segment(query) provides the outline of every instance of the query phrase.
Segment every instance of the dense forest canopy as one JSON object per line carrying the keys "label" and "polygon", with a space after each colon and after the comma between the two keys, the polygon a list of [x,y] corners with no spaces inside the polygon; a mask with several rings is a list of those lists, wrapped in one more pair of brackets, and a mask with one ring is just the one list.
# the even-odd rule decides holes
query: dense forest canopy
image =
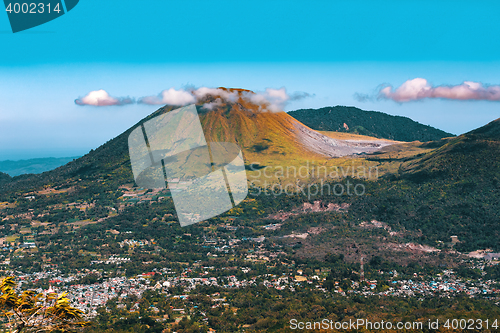
{"label": "dense forest canopy", "polygon": [[434,128],[430,126],[421,124],[406,117],[389,115],[381,112],[373,111],[365,111],[355,107],[338,106],[315,109],[304,109],[288,112],[294,118],[313,129],[323,131],[335,131],[352,133],[406,142],[417,141],[425,142],[453,136],[453,134]]}

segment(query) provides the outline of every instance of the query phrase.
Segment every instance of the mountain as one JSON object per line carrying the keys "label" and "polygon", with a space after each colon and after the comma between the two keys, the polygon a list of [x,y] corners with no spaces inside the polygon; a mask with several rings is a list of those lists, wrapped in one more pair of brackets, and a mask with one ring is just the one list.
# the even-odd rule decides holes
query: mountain
{"label": "mountain", "polygon": [[[411,230],[422,235],[422,242],[434,246],[439,241],[448,241],[451,235],[457,235],[460,241],[455,248],[461,251],[485,248],[498,249],[498,227],[500,216],[497,207],[500,200],[500,120],[460,136],[422,144],[417,142],[390,146],[391,150],[381,154],[355,158],[331,158],[337,154],[356,154],[356,150],[378,150],[380,146],[360,145],[347,141],[348,135],[344,141],[337,136],[330,138],[307,127],[286,113],[280,112],[274,113],[262,110],[262,106],[245,100],[224,100],[217,96],[208,96],[196,104],[207,141],[221,141],[236,142],[242,149],[246,164],[257,163],[267,166],[302,166],[314,160],[336,166],[353,167],[355,162],[378,165],[381,170],[389,164],[398,166],[389,168],[393,174],[376,181],[358,180],[366,185],[366,195],[349,198],[326,198],[325,200],[347,200],[351,202],[350,215],[353,221],[383,221],[396,230]],[[128,149],[128,136],[137,126],[175,108],[170,105],[159,109],[120,135],[82,157],[54,170],[37,175],[23,175],[11,178],[5,174],[0,174],[0,202],[13,202],[31,192],[38,198],[31,205],[55,205],[61,200],[72,202],[98,202],[102,205],[111,205],[123,192],[117,189],[124,184],[134,184]],[[50,194],[60,192],[60,200]],[[50,193],[40,198],[38,193]],[[290,202],[281,197],[283,204]],[[406,154],[405,148],[414,151]],[[388,159],[379,158],[388,155]]]}
{"label": "mountain", "polygon": [[52,158],[40,158],[24,160],[13,161],[9,160],[4,161],[0,161],[0,171],[8,174],[11,176],[17,176],[23,174],[38,174],[46,171],[50,171],[65,164],[79,157],[70,157],[56,158],[50,157]]}
{"label": "mountain", "polygon": [[428,152],[414,156],[408,160],[402,159],[398,173],[378,182],[368,191],[372,195],[361,197],[353,207],[360,214],[359,219],[373,219],[387,222],[393,227],[402,227],[408,230],[415,230],[422,233],[422,241],[434,246],[439,242],[449,242],[452,235],[458,237],[459,242],[453,247],[462,252],[490,248],[499,251],[500,223],[500,213],[498,209],[500,200],[500,118],[482,127],[454,138],[423,144],[435,148]]}
{"label": "mountain", "polygon": [[443,145],[432,151],[426,154],[419,159],[406,164],[403,169],[406,176],[416,180],[420,179],[424,180],[435,179],[437,178],[455,181],[469,181],[471,186],[478,186],[478,184],[500,184],[500,119],[497,119],[484,126],[461,135],[448,141]]}
{"label": "mountain", "polygon": [[307,126],[318,131],[332,131],[352,133],[399,141],[404,141],[408,142],[417,141],[425,142],[453,136],[454,135],[432,127],[418,123],[406,117],[389,115],[378,111],[365,111],[355,107],[339,106],[333,107],[326,107],[318,109],[304,109],[288,112],[288,114]]}
{"label": "mountain", "polygon": [[[207,142],[219,141],[237,143],[242,149],[246,165],[253,164],[267,165],[271,163],[285,165],[302,162],[312,159],[330,159],[334,157],[355,155],[364,152],[372,152],[390,143],[380,142],[353,142],[331,138],[304,125],[285,112],[270,112],[265,104],[251,101],[252,92],[250,90],[218,88],[218,92],[230,92],[234,98],[229,99],[219,94],[210,94],[199,99],[196,105]],[[120,135],[82,157],[54,170],[37,175],[26,175],[15,177],[6,186],[25,190],[42,186],[48,183],[67,185],[76,180],[90,181],[98,179],[106,180],[106,184],[110,189],[133,180],[128,148],[128,138],[133,129],[149,120],[175,109],[175,106],[164,106],[142,120]]]}
{"label": "mountain", "polygon": [[[345,141],[336,136],[330,138],[307,127],[286,113],[280,112],[274,113],[263,110],[262,106],[244,99],[227,100],[211,95],[199,101],[197,107],[207,141],[223,141],[236,142],[242,148],[246,164],[256,162],[266,166],[300,166],[315,160],[335,166],[354,167],[354,163],[370,163],[381,168],[390,163],[398,163],[391,176],[374,181],[359,179],[366,187],[366,195],[351,197],[324,197],[320,200],[336,200],[340,203],[350,202],[349,218],[353,222],[377,220],[385,222],[395,230],[411,230],[422,235],[422,242],[434,246],[439,241],[448,241],[451,235],[457,235],[461,242],[454,246],[460,251],[486,248],[498,249],[498,225],[500,221],[500,214],[497,209],[500,198],[500,124],[499,120],[460,136],[423,144],[418,142],[400,144],[399,149],[413,149],[417,153],[403,154],[407,151],[389,151],[381,155],[390,155],[386,162],[382,159],[375,160],[379,155],[359,156],[355,159],[349,157],[358,150],[380,149],[370,144],[358,146],[346,138],[356,137],[344,133]],[[82,157],[54,170],[37,175],[24,175],[11,178],[5,174],[0,174],[0,202],[16,202],[32,193],[38,198],[28,206],[42,208],[48,205],[55,207],[62,201],[75,202],[95,202],[101,206],[113,207],[123,192],[119,187],[126,184],[134,184],[128,148],[128,136],[138,125],[173,110],[173,105],[161,108],[118,136]],[[292,206],[302,202],[297,198],[279,197],[283,204]],[[345,153],[351,154],[346,158],[331,158]],[[243,94],[251,93],[243,90],[229,90]],[[29,205],[21,201],[20,211]],[[266,205],[268,199],[261,197],[261,204]],[[394,145],[387,148],[398,148]]]}
{"label": "mountain", "polygon": [[[356,316],[361,310],[374,318],[371,308],[381,309],[376,315],[391,313],[391,317],[380,317],[389,322],[416,312],[413,320],[463,306],[464,299],[472,312],[445,312],[448,317],[472,317],[479,312],[494,319],[499,314],[487,311],[495,300],[490,291],[498,288],[489,271],[469,271],[478,275],[457,296],[445,290],[431,296],[436,275],[447,269],[446,282],[465,281],[469,272],[459,251],[485,249],[500,251],[499,236],[498,188],[489,176],[498,174],[499,121],[458,137],[424,144],[417,142],[390,145],[380,155],[334,158],[313,151],[312,145],[333,142],[331,150],[352,148],[346,140],[370,141],[370,138],[344,133],[330,134],[335,141],[330,141],[286,114],[261,112],[257,105],[241,101],[220,102],[212,109],[207,109],[208,99],[197,104],[207,140],[238,142],[245,155],[271,163],[277,160],[285,166],[300,158],[300,163],[310,162],[312,157],[338,164],[347,159],[349,167],[360,161],[377,164],[400,163],[399,173],[376,180],[350,178],[338,181],[334,186],[364,186],[362,195],[319,191],[304,193],[252,193],[234,209],[204,222],[183,228],[178,223],[173,200],[169,194],[134,187],[128,151],[128,137],[138,124],[81,158],[44,174],[13,177],[0,173],[0,208],[0,237],[12,251],[4,251],[3,274],[25,275],[26,288],[47,288],[56,280],[60,291],[78,292],[84,288],[106,292],[114,288],[117,296],[141,286],[133,283],[150,276],[155,291],[144,291],[139,314],[135,311],[137,298],[125,297],[109,301],[111,314],[99,310],[98,324],[89,327],[89,332],[111,331],[123,328],[124,323],[137,323],[138,315],[147,314],[154,304],[158,311],[143,324],[150,331],[163,331],[165,327],[153,326],[157,322],[176,324],[171,308],[196,308],[205,313],[210,326],[220,331],[235,331],[250,322],[249,330],[272,331],[280,324],[285,332],[291,320],[306,307],[311,321],[331,310],[339,318]],[[297,293],[258,284],[270,275],[294,277],[304,281]],[[228,327],[208,296],[216,293],[231,303],[228,315],[233,326]],[[417,297],[423,298],[408,310],[407,288],[411,279],[425,286]],[[217,285],[203,285],[203,281],[221,276],[237,276],[241,288],[227,288],[227,280]],[[187,281],[200,281],[184,304],[172,296],[183,293]],[[377,280],[376,293],[370,296],[369,287],[358,287],[352,282],[361,278],[360,271],[367,281]],[[488,288],[483,301],[476,292],[473,304],[464,294],[478,286]],[[164,107],[143,120],[139,124],[170,111],[174,107]],[[280,320],[262,324],[262,318],[271,314]],[[354,287],[345,294],[353,297],[335,296],[336,281],[339,293]],[[79,304],[93,310],[100,305],[90,302]],[[434,177],[414,177],[423,170]],[[143,332],[134,326],[125,326],[129,332]],[[458,236],[459,243],[450,244],[450,235]],[[481,179],[485,181],[474,188],[470,182]],[[401,149],[415,150],[419,153],[403,154]],[[326,276],[323,281],[314,282],[315,275]],[[402,297],[382,296],[393,293],[389,286]],[[30,274],[53,271],[57,267],[57,274]],[[166,313],[170,320],[156,321]],[[25,248],[34,240],[36,248]],[[404,309],[393,316],[392,309]],[[168,291],[168,298],[157,296]],[[259,313],[253,299],[259,301]],[[485,169],[476,173],[473,167]],[[468,271],[458,274],[460,267]]]}
{"label": "mountain", "polygon": [[[243,148],[245,156],[259,159],[264,155],[273,156],[274,159],[280,159],[279,156],[285,156],[294,158],[301,157],[310,158],[315,155],[323,157],[338,157],[373,151],[381,147],[384,143],[376,143],[360,144],[338,139],[333,139],[310,128],[284,112],[271,112],[247,99],[244,94],[252,94],[252,92],[242,89],[226,89],[232,92],[238,93],[238,99],[234,103],[216,95],[209,95],[200,101],[199,111],[200,117],[207,141],[225,141],[237,143]],[[202,107],[208,104],[216,106],[208,110]]]}

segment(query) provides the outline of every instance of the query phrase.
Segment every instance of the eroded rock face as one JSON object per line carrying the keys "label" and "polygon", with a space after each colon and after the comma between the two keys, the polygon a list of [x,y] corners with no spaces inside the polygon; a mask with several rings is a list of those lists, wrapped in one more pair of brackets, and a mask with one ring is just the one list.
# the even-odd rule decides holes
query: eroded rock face
{"label": "eroded rock face", "polygon": [[308,213],[323,212],[334,212],[332,211],[341,212],[346,212],[351,205],[347,203],[337,204],[333,203],[329,203],[325,204],[320,199],[311,204],[307,202],[303,203],[302,207],[296,208],[289,212],[281,211],[275,214],[269,215],[268,218],[278,220],[284,221],[290,217],[295,216],[302,214]]}
{"label": "eroded rock face", "polygon": [[430,246],[413,243],[398,244],[396,243],[388,243],[387,247],[395,251],[402,251],[414,253],[419,254],[436,252],[440,252],[441,250],[435,248]]}
{"label": "eroded rock face", "polygon": [[299,122],[294,124],[297,137],[302,144],[308,149],[315,153],[331,157],[337,157],[353,155],[364,153],[371,153],[393,143],[386,141],[355,141],[341,140],[330,138],[318,132],[311,129]]}

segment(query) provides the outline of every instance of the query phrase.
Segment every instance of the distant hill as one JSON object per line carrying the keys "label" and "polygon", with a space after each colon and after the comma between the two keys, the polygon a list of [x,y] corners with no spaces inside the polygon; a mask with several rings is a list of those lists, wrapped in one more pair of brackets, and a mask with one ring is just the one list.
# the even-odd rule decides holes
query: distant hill
{"label": "distant hill", "polygon": [[477,188],[482,186],[495,187],[500,186],[500,118],[482,127],[456,137],[452,139],[437,149],[425,155],[420,159],[409,163],[403,168],[405,176],[417,181],[433,179],[439,179],[450,181],[462,182],[472,188]]}
{"label": "distant hill", "polygon": [[71,157],[55,158],[51,157],[49,158],[40,158],[24,160],[13,161],[9,160],[4,161],[0,161],[0,172],[6,173],[12,177],[24,174],[37,174],[52,170],[64,165],[73,160],[80,157]]}
{"label": "distant hill", "polygon": [[0,172],[0,184],[8,182],[12,179],[11,178],[8,174]]}
{"label": "distant hill", "polygon": [[399,225],[409,230],[422,230],[423,240],[432,246],[436,240],[449,241],[451,235],[458,236],[459,242],[454,248],[462,252],[488,248],[499,250],[500,224],[500,215],[498,203],[500,199],[500,118],[482,127],[451,139],[422,144],[424,146],[437,147],[429,152],[408,161],[403,162],[397,175],[388,178],[387,182],[383,181],[376,190],[366,190],[373,195],[360,197],[358,211],[368,213],[360,218],[370,218],[390,222],[393,226]]}
{"label": "distant hill", "polygon": [[406,117],[389,115],[382,112],[374,111],[365,111],[355,107],[339,106],[333,107],[326,107],[319,109],[304,109],[288,112],[288,114],[307,126],[313,129],[321,131],[330,131],[345,132],[370,136],[375,137],[407,142],[418,141],[424,142],[436,140],[446,137],[453,137],[454,135],[432,127],[421,124]]}

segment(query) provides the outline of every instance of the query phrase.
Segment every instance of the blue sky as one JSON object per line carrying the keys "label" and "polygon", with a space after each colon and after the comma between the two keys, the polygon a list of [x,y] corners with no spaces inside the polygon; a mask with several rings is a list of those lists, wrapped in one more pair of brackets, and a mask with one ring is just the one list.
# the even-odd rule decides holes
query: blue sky
{"label": "blue sky", "polygon": [[390,84],[395,89],[408,80],[424,77],[432,86],[457,85],[469,80],[491,86],[500,84],[500,22],[497,17],[500,7],[499,2],[439,1],[253,1],[245,2],[223,1],[105,1],[83,0],[70,12],[55,20],[24,32],[12,34],[6,13],[0,15],[0,160],[50,156],[70,156],[83,154],[119,134],[156,109],[159,106],[139,105],[96,107],[75,105],[74,100],[94,90],[104,89],[112,96],[140,97],[157,94],[172,87],[181,88],[186,85],[239,87],[261,91],[268,87],[311,93],[315,96],[288,104],[286,110],[336,105],[348,105],[405,116],[456,134],[478,127],[500,116],[498,101],[476,101],[433,98],[406,102],[375,98],[362,102],[353,97],[357,93],[376,96],[379,84]]}

